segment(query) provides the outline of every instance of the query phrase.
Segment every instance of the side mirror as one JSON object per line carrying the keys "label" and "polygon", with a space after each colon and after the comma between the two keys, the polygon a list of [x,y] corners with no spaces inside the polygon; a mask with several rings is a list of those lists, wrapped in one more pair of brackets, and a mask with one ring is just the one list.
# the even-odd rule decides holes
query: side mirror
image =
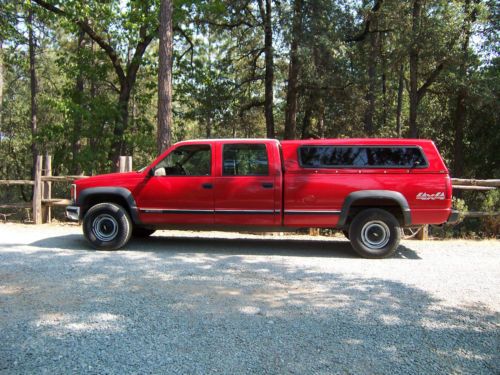
{"label": "side mirror", "polygon": [[166,176],[166,171],[164,167],[160,167],[162,168],[155,169],[154,172],[154,176],[159,177],[159,176],[161,177]]}

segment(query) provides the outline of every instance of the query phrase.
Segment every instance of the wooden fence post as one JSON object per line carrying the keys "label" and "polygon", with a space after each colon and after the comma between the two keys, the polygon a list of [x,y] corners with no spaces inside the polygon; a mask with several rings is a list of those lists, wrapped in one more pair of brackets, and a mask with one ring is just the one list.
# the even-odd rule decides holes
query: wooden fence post
{"label": "wooden fence post", "polygon": [[131,172],[133,167],[132,166],[132,156],[127,156],[126,159],[126,170],[127,172]]}
{"label": "wooden fence post", "polygon": [[421,240],[428,240],[429,236],[429,230],[428,232],[429,226],[427,225],[425,225],[421,227],[416,236],[416,239]]}
{"label": "wooden fence post", "polygon": [[[42,205],[42,219],[43,223],[51,223],[51,205]],[[45,176],[52,176],[51,161],[51,155],[47,154],[45,156],[44,164]],[[43,199],[50,200],[51,198],[51,182],[46,180],[43,184]]]}
{"label": "wooden fence post", "polygon": [[119,159],[119,172],[121,173],[125,172],[126,164],[126,156],[120,156]]}
{"label": "wooden fence post", "polygon": [[34,224],[42,224],[42,183],[41,179],[42,171],[42,163],[43,157],[39,154],[36,159],[35,168],[35,173],[33,195],[32,203],[33,205],[33,218]]}

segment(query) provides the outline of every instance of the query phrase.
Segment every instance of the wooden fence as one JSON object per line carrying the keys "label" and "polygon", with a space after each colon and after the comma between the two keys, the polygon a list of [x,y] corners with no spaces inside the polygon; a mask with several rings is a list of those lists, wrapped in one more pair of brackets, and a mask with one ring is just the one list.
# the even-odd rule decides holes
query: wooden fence
{"label": "wooden fence", "polygon": [[[51,223],[51,208],[54,206],[66,206],[71,204],[71,200],[66,198],[52,198],[52,183],[73,183],[75,180],[88,177],[83,175],[65,176],[52,176],[52,167],[51,163],[52,159],[50,155],[42,156],[38,154],[35,166],[34,180],[0,180],[0,185],[33,185],[33,197],[31,202],[12,204],[0,204],[0,209],[17,209],[21,208],[32,209],[33,224]],[[132,156],[120,156],[119,163],[119,172],[125,172],[132,171]],[[5,222],[9,214],[4,213],[0,213]]]}
{"label": "wooden fence", "polygon": [[[0,204],[0,209],[21,208],[32,209],[33,221],[35,224],[48,223],[51,221],[51,207],[56,206],[66,206],[71,204],[71,200],[64,198],[52,198],[52,183],[71,183],[75,180],[88,177],[83,175],[69,176],[52,176],[51,155],[44,156],[39,155],[36,160],[34,180],[0,180],[0,185],[33,185],[33,198],[31,204],[30,202],[15,204]],[[483,180],[452,178],[453,190],[471,190],[482,191],[493,190],[500,187],[500,179],[493,179]],[[119,163],[119,172],[125,172],[132,171],[132,156],[120,156]],[[470,217],[495,216],[500,215],[500,212],[466,212],[463,216]],[[0,213],[5,221],[9,214],[4,213]],[[421,236],[425,237],[426,228],[421,231]]]}

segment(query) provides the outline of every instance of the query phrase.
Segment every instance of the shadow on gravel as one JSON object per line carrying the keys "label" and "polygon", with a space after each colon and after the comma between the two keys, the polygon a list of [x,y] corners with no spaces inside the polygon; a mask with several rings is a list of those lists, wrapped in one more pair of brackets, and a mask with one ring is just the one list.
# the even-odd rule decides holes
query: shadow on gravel
{"label": "shadow on gravel", "polygon": [[[328,273],[319,265],[306,265],[292,259],[251,257],[245,255],[286,255],[353,258],[348,242],[252,239],[234,240],[203,238],[152,238],[146,241],[132,241],[128,251],[110,252],[88,251],[80,235],[69,235],[38,241],[30,245],[41,249],[36,251],[11,248],[0,254],[0,372],[15,373],[131,373],[254,374],[275,373],[308,374],[355,373],[359,374],[416,373],[456,373],[497,374],[500,370],[498,358],[499,341],[498,314],[481,305],[453,307],[443,305],[428,292],[407,284],[386,279],[362,277],[336,272],[332,262]],[[368,261],[375,267],[386,267],[389,275],[394,262]],[[418,262],[411,265],[413,272],[423,272]],[[75,251],[49,251],[56,248]]]}
{"label": "shadow on gravel", "polygon": [[[272,255],[298,257],[355,258],[359,258],[353,250],[349,242],[344,240],[311,240],[287,239],[282,237],[274,238],[221,238],[205,237],[201,236],[197,237],[187,236],[178,236],[172,237],[154,236],[144,239],[132,239],[122,250],[127,251],[153,252],[166,254],[178,252],[189,253],[209,253],[239,255]],[[81,235],[72,234],[68,235],[48,238],[31,243],[30,246],[45,248],[85,251],[94,251]],[[416,260],[421,259],[415,251],[401,244],[397,251],[392,258]]]}

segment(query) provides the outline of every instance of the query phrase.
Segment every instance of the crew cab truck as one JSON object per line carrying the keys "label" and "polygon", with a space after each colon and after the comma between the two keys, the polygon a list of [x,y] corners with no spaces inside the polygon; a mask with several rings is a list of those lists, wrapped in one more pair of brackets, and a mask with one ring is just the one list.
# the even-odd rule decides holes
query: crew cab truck
{"label": "crew cab truck", "polygon": [[335,228],[343,231],[358,254],[367,258],[384,258],[394,253],[400,241],[402,227],[455,222],[459,214],[451,209],[452,187],[448,171],[433,142],[428,140],[406,139],[330,139],[281,141],[269,139],[211,139],[178,142],[162,154],[149,166],[138,172],[106,174],[78,180],[71,188],[73,204],[66,208],[67,218],[82,221],[84,236],[97,249],[109,250],[122,248],[132,236],[147,237],[157,229],[225,230],[235,231],[285,231],[303,228]]}

